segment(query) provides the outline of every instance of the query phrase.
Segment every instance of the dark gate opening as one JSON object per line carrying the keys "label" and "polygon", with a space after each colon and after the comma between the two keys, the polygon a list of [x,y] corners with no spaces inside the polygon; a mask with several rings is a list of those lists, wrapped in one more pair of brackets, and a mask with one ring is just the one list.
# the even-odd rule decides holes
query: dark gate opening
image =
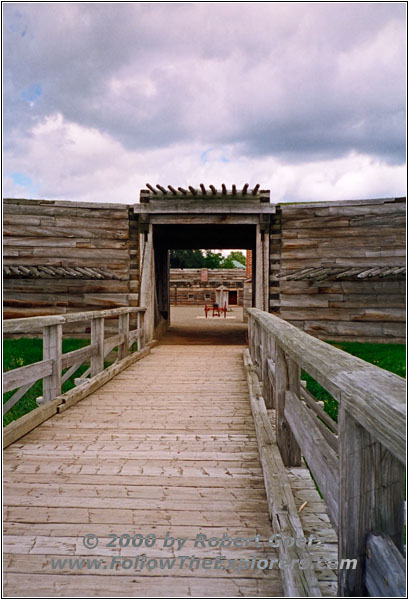
{"label": "dark gate opening", "polygon": [[[253,263],[252,274],[252,296],[251,305],[255,306],[255,284],[256,270],[254,260],[256,252],[256,225],[180,225],[153,225],[153,246],[154,250],[156,306],[155,315],[155,329],[170,323],[169,255],[169,250],[174,249],[220,249],[233,250],[238,248],[252,250]],[[232,305],[237,305],[237,292],[231,292]]]}

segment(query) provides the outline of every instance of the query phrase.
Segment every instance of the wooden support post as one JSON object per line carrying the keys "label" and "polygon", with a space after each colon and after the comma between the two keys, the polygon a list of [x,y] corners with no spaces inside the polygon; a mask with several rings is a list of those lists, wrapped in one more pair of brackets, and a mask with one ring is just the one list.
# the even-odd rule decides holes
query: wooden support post
{"label": "wooden support post", "polygon": [[53,360],[52,373],[43,379],[43,402],[51,401],[61,393],[62,363],[62,324],[57,324],[44,327],[43,332],[43,360]]}
{"label": "wooden support post", "polygon": [[95,345],[97,348],[97,353],[91,357],[91,377],[93,377],[104,369],[104,318],[93,318],[91,321],[91,345]]}
{"label": "wooden support post", "polygon": [[249,350],[252,361],[256,360],[255,359],[254,352],[254,319],[251,315],[248,318],[248,336]]}
{"label": "wooden support post", "polygon": [[145,345],[144,324],[144,313],[142,312],[138,312],[137,315],[137,327],[141,332],[139,339],[138,337],[137,350],[139,351],[143,349]]}
{"label": "wooden support post", "polygon": [[339,452],[340,468],[339,479],[340,483],[339,502],[339,560],[356,560],[356,568],[339,568],[339,588],[338,595],[342,597],[359,597],[366,594],[363,577],[367,536],[372,532],[381,533],[389,536],[402,552],[403,538],[404,467],[396,458],[378,442],[346,411],[341,402],[339,410]]}
{"label": "wooden support post", "polygon": [[288,389],[299,395],[300,368],[292,359],[286,357],[285,353],[277,343],[275,355],[275,370],[276,378],[275,395],[276,421],[276,430],[277,442],[285,466],[301,466],[301,454],[300,449],[287,421],[284,414],[285,406],[285,393]]}
{"label": "wooden support post", "polygon": [[122,360],[124,358],[128,355],[129,335],[129,313],[121,315],[119,315],[118,329],[118,333],[124,335],[124,340],[122,344],[118,348],[118,360]]}
{"label": "wooden support post", "polygon": [[271,409],[275,407],[274,400],[274,395],[273,388],[271,384],[269,370],[269,366],[268,361],[275,358],[272,347],[274,343],[273,337],[269,335],[267,331],[263,327],[263,358],[262,373],[263,395],[267,409]]}

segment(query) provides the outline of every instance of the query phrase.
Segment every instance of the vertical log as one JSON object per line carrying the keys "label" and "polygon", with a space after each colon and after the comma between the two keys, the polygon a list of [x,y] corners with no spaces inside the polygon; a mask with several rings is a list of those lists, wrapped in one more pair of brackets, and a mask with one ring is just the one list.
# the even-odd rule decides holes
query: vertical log
{"label": "vertical log", "polygon": [[301,466],[301,452],[284,414],[285,404],[285,392],[289,390],[297,393],[297,372],[299,376],[299,368],[293,360],[287,359],[285,354],[277,343],[275,355],[275,370],[276,376],[275,397],[276,419],[276,430],[277,442],[285,466]]}
{"label": "vertical log", "polygon": [[254,364],[255,361],[254,344],[254,318],[252,315],[248,315],[248,333],[249,349],[251,358]]}
{"label": "vertical log", "polygon": [[374,440],[372,436],[347,413],[341,403],[339,410],[339,459],[340,463],[339,532],[339,560],[356,560],[356,568],[339,568],[339,597],[354,597],[366,595],[363,577],[367,537],[370,532],[382,533],[390,536],[398,548],[402,550],[403,538],[404,468],[391,453]]}
{"label": "vertical log", "polygon": [[275,361],[275,342],[273,336],[269,334],[265,329],[264,331],[264,338],[263,345],[265,348],[263,370],[263,395],[267,409],[271,409],[275,408],[275,403],[274,390],[271,384],[270,378],[268,361],[270,360]]}
{"label": "vertical log", "polygon": [[127,314],[119,315],[118,326],[118,333],[122,334],[124,335],[124,339],[123,343],[119,346],[118,351],[118,359],[120,360],[124,358],[128,355],[129,337],[129,326],[130,316],[128,312]]}
{"label": "vertical log", "polygon": [[142,350],[145,345],[144,321],[144,313],[142,312],[138,312],[137,315],[137,328],[142,331],[141,332],[138,338],[137,349],[138,351]]}
{"label": "vertical log", "polygon": [[96,354],[91,357],[91,377],[93,377],[104,369],[104,318],[99,317],[91,320],[91,344],[96,345],[98,349]]}
{"label": "vertical log", "polygon": [[53,360],[52,374],[43,379],[43,401],[47,402],[52,400],[56,397],[61,394],[62,364],[62,325],[60,324],[44,327],[43,332],[43,359],[45,360],[49,359]]}

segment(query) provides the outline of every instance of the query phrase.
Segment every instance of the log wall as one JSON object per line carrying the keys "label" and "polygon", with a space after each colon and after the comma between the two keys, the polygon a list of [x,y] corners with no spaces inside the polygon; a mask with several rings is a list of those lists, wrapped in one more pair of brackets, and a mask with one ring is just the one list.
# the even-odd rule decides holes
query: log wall
{"label": "log wall", "polygon": [[[308,332],[323,339],[342,340],[403,342],[405,333],[405,281],[400,277],[373,277],[327,278],[287,281],[285,276],[306,268],[361,267],[363,271],[372,267],[405,266],[405,216],[406,204],[404,199],[278,205],[271,219],[269,275],[270,279],[269,310]],[[4,280],[4,318],[13,318],[55,314],[139,305],[139,270],[138,217],[128,205],[24,200],[4,200],[4,265],[8,270]],[[210,269],[207,284],[201,282],[200,270],[184,270],[170,285],[171,302],[179,304],[201,304],[214,301],[215,288],[222,284],[238,291],[238,305],[242,304],[243,275],[235,268],[224,279],[216,281]],[[55,269],[81,268],[82,276],[31,275],[26,277],[12,271],[18,266],[29,270],[40,266]],[[87,279],[86,269],[107,269],[111,276]],[[191,275],[190,271],[197,271],[197,277]]]}
{"label": "log wall", "polygon": [[[277,314],[308,333],[324,339],[382,342],[405,342],[405,281],[400,277],[366,277],[364,272],[372,267],[405,266],[405,199],[388,199],[383,200],[281,205],[270,234],[270,312]],[[282,277],[308,267],[328,267],[328,278],[321,274],[319,280],[287,281]],[[357,276],[330,280],[331,269],[343,267],[363,267]]]}
{"label": "log wall", "polygon": [[3,244],[4,265],[10,267],[23,265],[29,268],[39,266],[67,269],[71,267],[102,268],[112,274],[106,278],[87,278],[85,269],[83,276],[70,278],[43,273],[42,277],[30,276],[22,278],[11,273],[4,278],[4,318],[13,318],[57,314],[137,305],[137,285],[130,285],[130,276],[135,277],[134,271],[137,266],[137,237],[130,226],[127,206],[118,204],[99,204],[52,201],[4,200],[3,209],[4,213]]}

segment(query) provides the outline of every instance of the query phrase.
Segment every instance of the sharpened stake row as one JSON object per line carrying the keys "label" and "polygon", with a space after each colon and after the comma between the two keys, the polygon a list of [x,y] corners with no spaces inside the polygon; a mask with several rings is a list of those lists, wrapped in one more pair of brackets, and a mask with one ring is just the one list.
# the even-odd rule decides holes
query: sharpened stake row
{"label": "sharpened stake row", "polygon": [[[190,185],[188,186],[188,190],[182,187],[175,188],[171,185],[167,186],[168,190],[162,185],[156,184],[156,188],[147,182],[146,186],[154,195],[158,195],[158,189],[164,196],[167,195],[169,190],[174,196],[178,195],[178,190],[182,195],[187,195],[189,190],[193,196],[201,195],[206,197],[208,193],[204,184],[200,182],[200,190]],[[241,196],[245,196],[249,193],[249,185],[247,182],[243,187],[241,191]],[[261,191],[259,192],[260,184],[257,184],[251,191],[251,195],[256,196],[258,193],[265,193]],[[221,195],[227,195],[228,191],[226,186],[223,182],[221,185]],[[240,194],[237,190],[237,186],[233,183],[231,193],[234,197],[235,196]],[[213,196],[217,195],[217,188],[213,185],[208,185],[209,188]]]}

